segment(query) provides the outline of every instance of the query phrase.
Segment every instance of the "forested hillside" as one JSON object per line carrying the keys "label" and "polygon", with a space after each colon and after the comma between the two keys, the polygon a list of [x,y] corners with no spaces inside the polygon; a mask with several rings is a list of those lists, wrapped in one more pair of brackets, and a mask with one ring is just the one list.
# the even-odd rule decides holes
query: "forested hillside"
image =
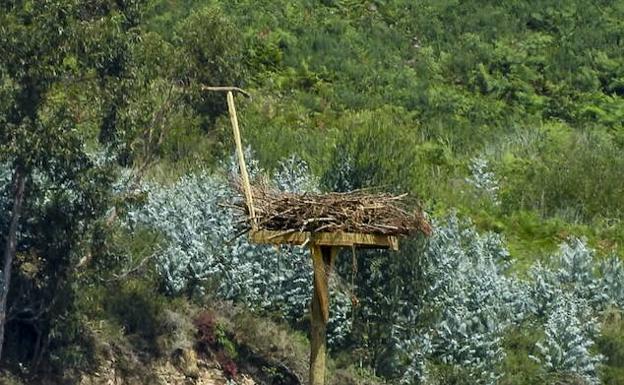
{"label": "forested hillside", "polygon": [[241,218],[230,208],[239,195],[227,178],[237,173],[224,94],[202,90],[202,86],[237,85],[252,95],[236,99],[250,174],[285,191],[345,191],[367,188],[418,197],[433,226],[433,236],[401,240],[401,251],[341,252],[332,281],[329,384],[624,384],[624,3],[616,1],[297,0],[282,2],[259,0],[144,0],[42,1],[10,0],[0,2],[0,248],[3,256],[0,303],[0,384],[100,384],[111,371],[122,384],[159,383],[161,363],[173,363],[186,383],[203,384],[211,365],[218,367],[220,381],[237,384],[305,384],[312,268],[307,249],[259,247],[238,234]]}

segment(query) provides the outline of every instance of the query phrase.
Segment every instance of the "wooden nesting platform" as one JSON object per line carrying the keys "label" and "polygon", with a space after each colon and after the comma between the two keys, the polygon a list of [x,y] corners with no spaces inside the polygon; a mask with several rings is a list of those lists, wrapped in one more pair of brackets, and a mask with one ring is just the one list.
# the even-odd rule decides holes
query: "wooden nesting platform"
{"label": "wooden nesting platform", "polygon": [[251,187],[245,161],[234,101],[233,92],[245,92],[235,87],[202,87],[206,90],[217,91],[227,91],[227,101],[234,137],[241,180],[236,183],[245,201],[234,202],[234,207],[248,219],[242,221],[243,230],[239,235],[249,232],[250,240],[255,243],[280,245],[285,244],[309,246],[313,264],[313,286],[310,317],[310,385],[324,385],[326,374],[326,330],[329,317],[329,290],[328,281],[333,269],[335,259],[340,248],[378,248],[398,250],[399,246],[398,237],[419,232],[427,236],[431,234],[431,227],[420,209],[410,209],[405,201],[406,194],[395,196],[384,194],[372,194],[362,191],[343,193],[313,194],[297,194],[278,191],[263,183]]}

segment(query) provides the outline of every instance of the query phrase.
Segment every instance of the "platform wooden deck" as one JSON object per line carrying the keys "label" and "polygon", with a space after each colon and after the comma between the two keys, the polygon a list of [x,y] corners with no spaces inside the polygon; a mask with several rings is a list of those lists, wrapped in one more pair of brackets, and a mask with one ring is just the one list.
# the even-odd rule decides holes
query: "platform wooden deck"
{"label": "platform wooden deck", "polygon": [[257,230],[252,230],[250,233],[251,242],[263,244],[285,244],[302,245],[311,244],[321,246],[348,247],[379,248],[386,248],[392,250],[398,250],[399,246],[399,241],[397,236],[360,233],[334,232],[330,233],[326,232],[315,233],[311,232],[287,231]]}

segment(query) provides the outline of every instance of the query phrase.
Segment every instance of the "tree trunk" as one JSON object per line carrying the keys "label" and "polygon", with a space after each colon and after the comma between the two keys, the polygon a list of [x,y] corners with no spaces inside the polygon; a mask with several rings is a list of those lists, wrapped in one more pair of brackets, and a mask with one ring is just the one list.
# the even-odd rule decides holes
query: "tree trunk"
{"label": "tree trunk", "polygon": [[2,281],[0,283],[0,359],[2,356],[2,350],[4,338],[7,310],[7,302],[10,283],[12,265],[16,252],[18,223],[24,196],[26,177],[24,170],[18,166],[15,170],[12,181],[13,193],[13,205],[11,213],[11,217],[3,255]]}

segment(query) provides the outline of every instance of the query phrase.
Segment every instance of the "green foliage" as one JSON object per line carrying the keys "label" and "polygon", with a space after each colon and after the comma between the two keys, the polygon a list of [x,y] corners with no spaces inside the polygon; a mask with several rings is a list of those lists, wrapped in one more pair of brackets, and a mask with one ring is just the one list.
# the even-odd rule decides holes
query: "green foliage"
{"label": "green foliage", "polygon": [[606,357],[607,365],[604,370],[603,380],[606,385],[620,385],[624,383],[624,334],[622,312],[614,309],[605,312],[601,336],[598,337],[597,344],[600,353]]}
{"label": "green foliage", "polygon": [[503,377],[499,380],[501,385],[527,385],[539,383],[543,380],[542,378],[539,364],[529,358],[535,352],[535,344],[539,339],[541,333],[531,326],[531,321],[526,325],[520,325],[520,327],[511,329],[504,338],[503,344],[507,353],[502,365]]}
{"label": "green foliage", "polygon": [[153,283],[137,280],[132,280],[122,284],[114,290],[115,296],[112,291],[107,297],[106,309],[109,314],[116,318],[123,328],[125,333],[138,335],[149,341],[154,339],[158,334],[159,330],[159,317],[164,312],[165,306],[165,300],[163,296],[153,293]]}
{"label": "green foliage", "polygon": [[[173,47],[157,35],[143,34],[138,27],[142,11],[141,1],[84,3],[51,1],[2,3],[0,53],[4,58],[0,71],[2,102],[0,113],[0,162],[14,174],[25,175],[25,195],[18,235],[17,255],[13,262],[13,275],[10,287],[8,324],[9,352],[14,346],[16,354],[7,358],[9,364],[19,366],[29,361],[33,369],[46,367],[61,371],[64,365],[84,368],[90,361],[89,343],[83,338],[85,328],[80,287],[98,281],[97,268],[81,270],[87,264],[111,251],[106,245],[116,213],[110,210],[132,196],[132,191],[126,195],[119,190],[131,190],[148,166],[160,156],[161,146],[175,122],[190,120],[192,128],[192,112],[181,96],[183,90],[178,83],[180,68],[175,61],[159,55],[173,52]],[[120,164],[132,167],[130,178],[115,186]],[[1,194],[11,200],[11,186],[3,180]],[[124,326],[138,328],[136,320]],[[2,235],[7,231],[6,222],[2,221]],[[3,200],[2,209],[7,211],[9,206]],[[6,237],[0,239],[3,251]]]}
{"label": "green foliage", "polygon": [[[252,100],[236,98],[244,139],[256,150],[261,166],[280,176],[281,160],[289,158],[294,168],[302,157],[327,191],[374,187],[418,196],[433,216],[440,217],[455,209],[479,228],[504,235],[517,262],[511,269],[522,277],[538,255],[549,255],[569,235],[586,236],[597,254],[588,271],[600,264],[614,279],[603,292],[621,292],[615,259],[602,260],[604,255],[624,251],[623,197],[624,193],[624,49],[624,7],[618,2],[569,1],[564,4],[548,0],[507,2],[299,0],[286,3],[244,0],[203,2],[198,0],[102,1],[6,1],[0,4],[0,223],[1,234],[6,233],[11,196],[10,175],[21,168],[29,175],[9,303],[13,310],[7,336],[10,365],[34,361],[33,368],[89,368],[98,349],[89,332],[92,319],[104,320],[111,330],[101,332],[166,355],[188,346],[188,328],[169,297],[163,297],[154,257],[166,250],[173,259],[186,255],[166,245],[174,238],[187,253],[198,245],[186,243],[192,231],[172,231],[172,227],[195,229],[184,221],[206,219],[197,239],[216,232],[203,194],[175,202],[185,189],[165,187],[189,172],[217,164],[232,151],[223,95],[201,91],[201,85],[240,85],[252,91]],[[355,309],[353,326],[341,319],[332,326],[355,331],[345,343],[357,347],[350,358],[384,376],[395,378],[406,357],[399,358],[398,329],[387,326],[411,315],[395,313],[405,302],[420,306],[420,262],[404,253],[395,264],[383,255],[372,255],[359,267],[375,288],[361,295],[367,310]],[[276,298],[263,270],[281,260],[269,252],[269,257],[232,259],[222,271],[240,271],[239,281],[209,282],[234,298],[243,298],[273,312],[291,307],[299,320],[306,297],[306,274],[299,274],[296,293]],[[508,327],[501,343],[507,356],[501,358],[502,384],[577,381],[559,374],[545,376],[527,356],[536,354],[535,342],[544,336],[531,334],[531,324]],[[145,195],[134,190],[144,176],[163,184],[162,206],[154,208],[159,228],[117,226],[114,222],[145,202]],[[607,320],[595,347],[606,357],[603,379],[608,384],[622,383],[621,320]],[[465,383],[474,369],[444,363],[439,352],[429,374],[435,383]],[[271,357],[271,347],[262,343],[255,319],[235,325],[257,333],[242,336]],[[210,253],[199,248],[191,268],[201,267]],[[475,295],[477,284],[465,284],[456,299]],[[366,383],[345,371],[340,383]],[[270,275],[272,282],[294,283],[283,275]],[[430,308],[420,321],[429,323],[437,316]],[[344,261],[337,268],[347,275],[352,266]],[[279,335],[281,347],[294,337]],[[174,221],[161,220],[167,207]],[[426,340],[418,340],[415,346],[426,351]],[[232,339],[222,332],[222,346]],[[260,274],[241,274],[246,269]]]}
{"label": "green foliage", "polygon": [[[222,94],[207,93],[199,91],[201,85],[215,86],[224,85],[239,85],[244,77],[244,68],[242,64],[242,49],[240,40],[234,38],[236,31],[235,27],[219,8],[212,5],[193,12],[176,26],[173,42],[181,49],[171,59],[182,62],[184,66],[184,72],[179,80],[187,84],[193,91],[190,95],[195,107],[200,113],[202,117],[213,119],[225,110],[225,102]],[[209,126],[204,125],[204,130],[208,130]]]}
{"label": "green foliage", "polygon": [[[8,164],[14,175],[23,175],[25,179],[25,197],[19,231],[18,254],[12,264],[14,269],[10,286],[2,289],[10,294],[7,335],[19,337],[12,344],[22,347],[8,361],[12,366],[31,361],[33,369],[45,362],[54,370],[61,370],[65,363],[75,367],[85,367],[89,360],[89,343],[83,337],[83,318],[76,310],[76,274],[73,269],[80,255],[88,251],[89,235],[98,219],[104,215],[110,204],[110,189],[114,176],[110,162],[99,162],[86,147],[87,138],[77,115],[68,100],[72,84],[87,75],[86,68],[77,69],[90,61],[85,58],[97,55],[94,51],[76,46],[78,35],[84,33],[85,40],[94,37],[82,28],[90,24],[92,13],[98,13],[100,21],[113,21],[122,14],[128,18],[132,17],[132,1],[125,8],[105,10],[94,4],[92,9],[74,2],[46,2],[29,2],[3,3],[1,16],[0,53],[3,58],[4,92],[9,98],[0,113],[0,140],[4,144],[0,150],[0,162]],[[61,88],[64,83],[71,85],[68,93]],[[82,50],[79,59],[72,54]],[[2,227],[2,233],[6,234],[8,228]],[[6,238],[1,241],[3,251]],[[2,190],[12,187],[3,185]]]}
{"label": "green foliage", "polygon": [[624,186],[618,182],[622,179],[622,161],[617,147],[605,136],[597,132],[576,133],[566,126],[554,125],[545,127],[533,134],[534,148],[529,147],[531,152],[527,154],[527,147],[517,147],[505,153],[500,171],[506,180],[503,192],[503,206],[509,210],[520,208],[537,210],[545,216],[558,216],[572,222],[590,220],[602,215],[609,218],[619,218],[621,207],[617,202],[618,198],[624,191]]}

